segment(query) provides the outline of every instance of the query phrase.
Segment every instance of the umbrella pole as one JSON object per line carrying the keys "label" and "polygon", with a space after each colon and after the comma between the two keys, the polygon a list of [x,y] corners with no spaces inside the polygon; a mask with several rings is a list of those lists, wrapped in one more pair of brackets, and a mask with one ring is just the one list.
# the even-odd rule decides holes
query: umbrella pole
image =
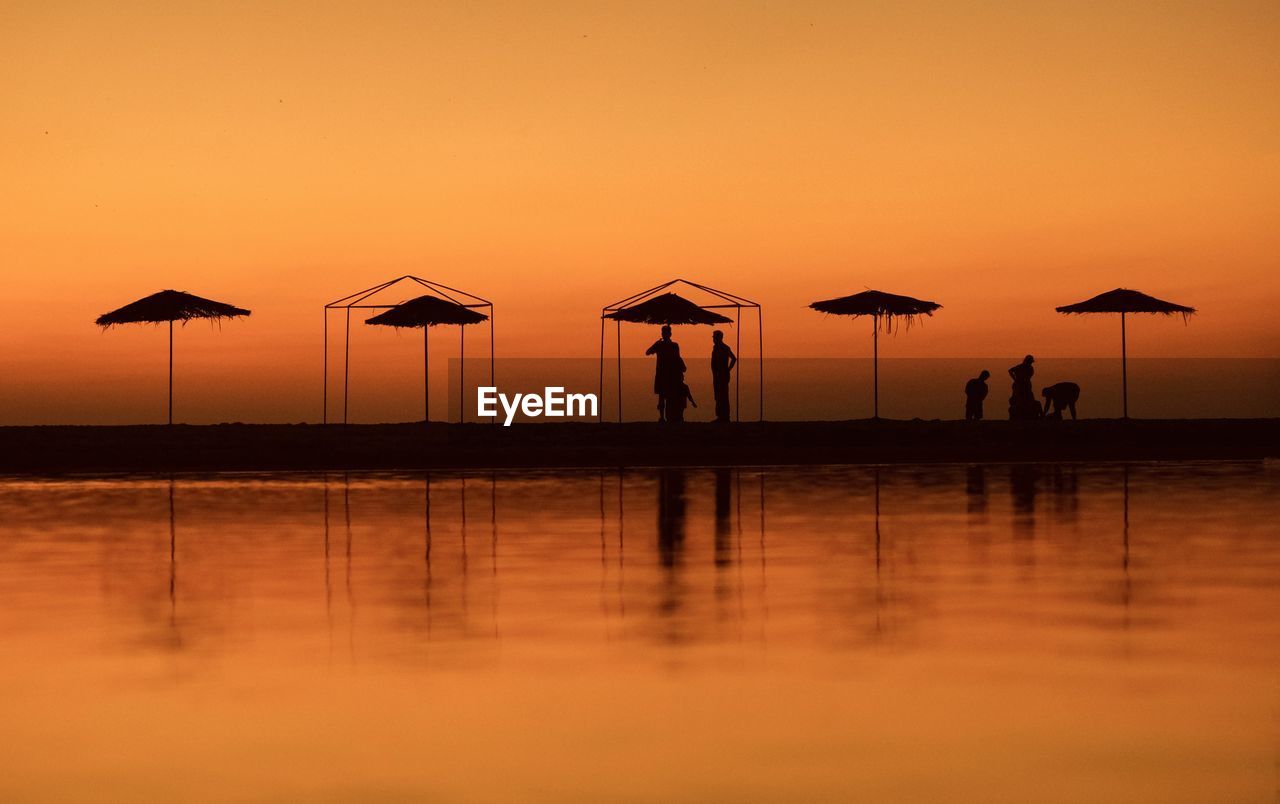
{"label": "umbrella pole", "polygon": [[[735,390],[734,413],[734,420],[740,422],[741,418],[740,403],[740,371],[735,370]],[[735,336],[736,340],[735,349],[735,356],[741,354],[741,305],[736,307],[735,320]]]}
{"label": "umbrella pole", "polygon": [[424,337],[423,341],[424,351],[424,425],[429,424],[429,353],[428,346],[429,342],[428,337],[429,327],[425,326],[423,328]]}
{"label": "umbrella pole", "polygon": [[758,385],[759,420],[763,422],[763,364],[764,362],[762,320],[762,309],[757,305],[758,329],[758,346],[760,362],[759,364]]}
{"label": "umbrella pole", "polygon": [[873,418],[878,420],[878,328],[879,316],[873,316]]}
{"label": "umbrella pole", "polygon": [[323,339],[324,343],[323,350],[323,358],[322,381],[323,392],[322,413],[322,424],[327,424],[327,402],[328,382],[327,378],[328,372],[327,350],[328,344],[328,337],[327,332],[328,326],[328,309],[327,306],[324,311]]}
{"label": "umbrella pole", "polygon": [[[490,385],[496,388],[495,375],[495,346],[494,325],[495,317],[492,304],[490,304],[490,380]],[[492,424],[497,424],[496,415],[491,421]]]}
{"label": "umbrella pole", "polygon": [[616,320],[617,356],[617,381],[618,403],[618,420],[620,424],[623,420],[622,413],[622,370],[621,351],[620,328],[621,320]]}
{"label": "umbrella pole", "polygon": [[1128,419],[1127,406],[1127,351],[1126,320],[1125,313],[1121,312],[1122,354],[1122,418]]}
{"label": "umbrella pole", "polygon": [[598,422],[603,422],[604,409],[603,408],[603,381],[604,359],[605,320],[602,313],[601,320],[600,349],[599,364],[598,391],[598,398],[600,407],[598,409]]}
{"label": "umbrella pole", "polygon": [[464,375],[465,367],[464,363],[465,359],[465,325],[460,325],[460,346],[459,369],[459,423],[465,422],[465,388]]}
{"label": "umbrella pole", "polygon": [[351,308],[347,306],[345,320],[344,353],[344,383],[343,406],[343,423],[345,426],[348,422],[349,388],[350,326],[350,318]]}
{"label": "umbrella pole", "polygon": [[173,409],[173,321],[169,320],[169,365],[168,388],[168,424],[173,425],[173,417],[172,413]]}

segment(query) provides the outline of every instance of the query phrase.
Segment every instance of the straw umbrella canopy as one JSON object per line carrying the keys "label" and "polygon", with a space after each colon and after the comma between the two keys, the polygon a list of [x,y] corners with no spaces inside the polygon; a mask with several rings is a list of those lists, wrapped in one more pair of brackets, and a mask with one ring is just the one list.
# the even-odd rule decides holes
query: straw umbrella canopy
{"label": "straw umbrella canopy", "polygon": [[732,319],[706,309],[677,294],[668,292],[629,307],[607,314],[603,317],[623,322],[659,325],[704,325],[733,324]]}
{"label": "straw umbrella canopy", "polygon": [[195,319],[220,320],[251,315],[250,310],[196,296],[188,293],[169,289],[148,296],[98,317],[95,323],[104,329],[123,324],[139,323],[168,324],[169,334],[169,372],[168,423],[173,424],[173,322],[178,321],[183,323]]}
{"label": "straw umbrella canopy", "polygon": [[1085,314],[1104,313],[1119,314],[1121,323],[1122,353],[1122,409],[1124,418],[1128,418],[1127,409],[1127,354],[1126,315],[1133,313],[1140,313],[1162,315],[1181,315],[1185,323],[1188,316],[1196,312],[1195,308],[1162,300],[1134,290],[1118,288],[1074,304],[1057,307],[1056,311],[1063,314]]}
{"label": "straw umbrella canopy", "polygon": [[402,303],[366,320],[365,324],[398,328],[421,328],[423,332],[424,362],[424,423],[429,422],[428,332],[430,327],[441,325],[459,325],[461,334],[460,349],[460,390],[462,386],[465,326],[469,324],[475,324],[488,320],[489,316],[478,312],[463,305],[428,294]]}
{"label": "straw umbrella canopy", "polygon": [[907,296],[892,294],[876,290],[869,290],[853,295],[814,302],[808,307],[826,314],[852,316],[871,316],[873,321],[873,404],[874,418],[878,418],[878,333],[882,327],[886,333],[892,333],[897,322],[904,321],[908,327],[922,316],[931,316],[933,312],[941,308],[940,304]]}

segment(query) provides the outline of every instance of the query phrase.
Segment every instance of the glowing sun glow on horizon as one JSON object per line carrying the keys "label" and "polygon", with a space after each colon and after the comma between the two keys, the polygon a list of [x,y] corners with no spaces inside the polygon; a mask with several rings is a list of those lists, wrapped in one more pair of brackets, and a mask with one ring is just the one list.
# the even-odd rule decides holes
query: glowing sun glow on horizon
{"label": "glowing sun glow on horizon", "polygon": [[[496,302],[499,355],[594,355],[601,305],[681,275],[763,302],[771,355],[864,356],[861,325],[827,321],[804,305],[871,287],[938,300],[944,310],[892,346],[894,356],[1115,355],[1115,321],[1065,319],[1052,309],[1122,285],[1199,308],[1192,324],[1154,320],[1130,331],[1130,354],[1149,356],[1279,356],[1280,8],[1275,2],[1059,4],[917,3],[198,3],[18,2],[0,11],[0,87],[7,109],[0,119],[0,247],[5,258],[0,333],[0,421],[77,420],[94,397],[153,407],[163,383],[164,336],[145,326],[103,335],[91,324],[98,314],[167,287],[252,308],[253,317],[217,328],[190,324],[179,333],[180,392],[223,403],[255,392],[272,400],[264,419],[317,419],[321,304],[399,274],[412,273],[464,288]],[[412,374],[418,340],[365,332],[372,370]],[[640,349],[651,333],[636,333],[623,348]]]}

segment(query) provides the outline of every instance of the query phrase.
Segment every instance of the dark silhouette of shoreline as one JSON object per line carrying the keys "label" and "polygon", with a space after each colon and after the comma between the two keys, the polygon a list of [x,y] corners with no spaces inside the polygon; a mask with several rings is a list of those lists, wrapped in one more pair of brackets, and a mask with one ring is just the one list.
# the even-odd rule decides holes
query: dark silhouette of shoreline
{"label": "dark silhouette of shoreline", "polygon": [[532,424],[497,427],[486,424],[441,424],[424,429],[420,423],[365,425],[189,425],[0,427],[0,474],[37,474],[189,471],[252,471],[615,466],[730,466],[885,463],[1237,459],[1280,458],[1280,418],[1258,419],[1139,420],[1093,419],[1074,422],[874,420],[742,423],[738,424],[690,423],[675,429],[651,422],[618,424],[580,423]]}

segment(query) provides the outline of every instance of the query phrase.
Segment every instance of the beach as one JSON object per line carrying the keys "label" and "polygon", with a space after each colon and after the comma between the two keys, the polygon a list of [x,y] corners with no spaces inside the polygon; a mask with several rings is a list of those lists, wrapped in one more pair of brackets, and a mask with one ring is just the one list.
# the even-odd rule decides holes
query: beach
{"label": "beach", "polygon": [[568,423],[517,425],[422,423],[359,425],[260,424],[0,427],[0,473],[27,474],[198,471],[384,470],[630,466],[730,466],[964,462],[1212,460],[1280,458],[1280,418],[1265,419],[1009,421],[874,420],[663,425],[652,423]]}

